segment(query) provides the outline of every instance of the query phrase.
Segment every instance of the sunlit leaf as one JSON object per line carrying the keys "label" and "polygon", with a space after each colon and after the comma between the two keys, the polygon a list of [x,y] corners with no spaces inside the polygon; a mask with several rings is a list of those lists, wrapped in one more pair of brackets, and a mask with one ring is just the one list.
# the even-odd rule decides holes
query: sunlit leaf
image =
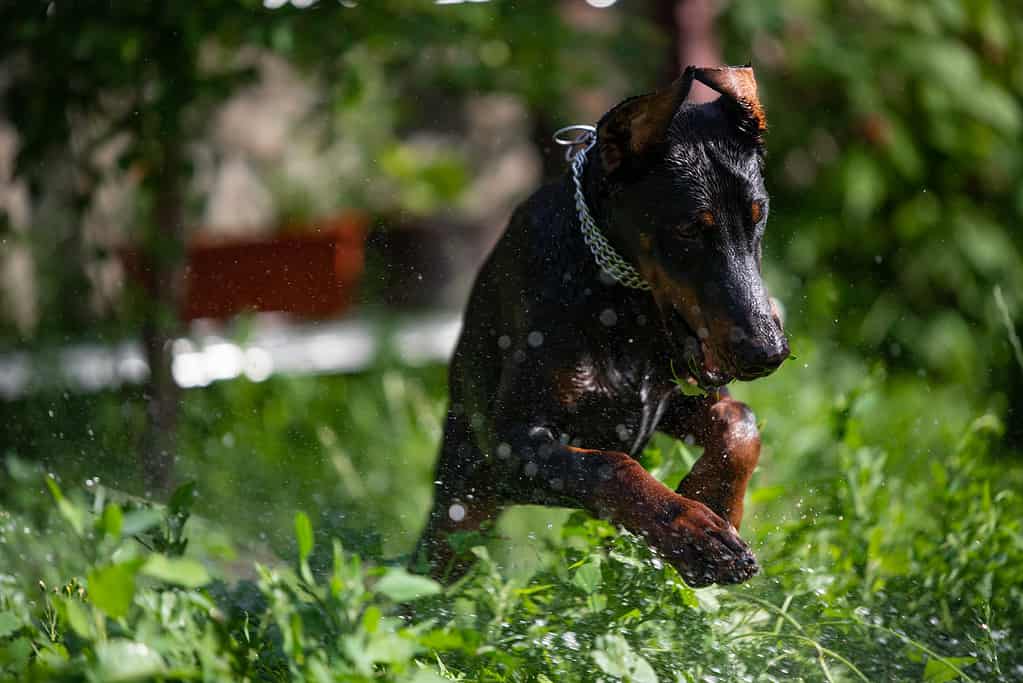
{"label": "sunlit leaf", "polygon": [[162,514],[159,510],[153,509],[142,509],[128,512],[123,515],[122,533],[126,536],[132,536],[148,530],[160,524],[163,518]]}
{"label": "sunlit leaf", "polygon": [[124,523],[124,517],[120,507],[114,503],[110,503],[104,507],[100,525],[103,532],[107,537],[115,538],[120,538]]}
{"label": "sunlit leaf", "polygon": [[89,598],[94,605],[111,617],[118,618],[126,615],[132,603],[136,587],[136,575],[141,565],[141,561],[131,561],[122,563],[98,567],[88,573],[87,586]]}
{"label": "sunlit leaf", "polygon": [[363,629],[369,633],[374,633],[379,626],[382,614],[379,608],[374,605],[369,606],[363,614],[362,625]]}
{"label": "sunlit leaf", "polygon": [[74,632],[83,638],[91,640],[95,637],[95,626],[89,615],[87,607],[74,598],[69,598],[64,601],[65,611],[69,624]]}
{"label": "sunlit leaf", "polygon": [[375,584],[374,588],[378,593],[382,594],[396,602],[406,602],[441,593],[441,585],[429,578],[412,574],[402,568],[392,568]]}
{"label": "sunlit leaf", "polygon": [[98,644],[96,648],[97,679],[110,683],[117,683],[142,680],[159,675],[165,671],[165,664],[158,652],[146,644],[123,639],[114,639]]}
{"label": "sunlit leaf", "polygon": [[633,651],[627,640],[623,636],[609,634],[598,638],[596,644],[598,648],[593,651],[592,656],[598,667],[606,674],[634,683],[657,683],[658,677],[647,660]]}
{"label": "sunlit leaf", "polygon": [[298,512],[295,516],[295,530],[298,546],[299,558],[300,562],[306,562],[313,549],[314,543],[313,529],[309,518],[307,514],[303,512]]}
{"label": "sunlit leaf", "polygon": [[602,578],[599,557],[594,556],[587,562],[577,568],[574,573],[572,582],[585,593],[589,594],[593,593],[600,587]]}
{"label": "sunlit leaf", "polygon": [[60,513],[78,535],[82,535],[85,527],[85,511],[79,508],[66,499],[55,481],[48,476],[45,481],[53,497],[56,502]]}
{"label": "sunlit leaf", "polygon": [[184,558],[170,558],[164,555],[154,554],[149,557],[141,568],[141,572],[146,575],[169,583],[189,588],[197,588],[207,584],[211,579],[205,567],[196,560]]}
{"label": "sunlit leaf", "polygon": [[947,657],[942,659],[932,658],[928,659],[927,663],[924,670],[923,679],[926,683],[947,683],[959,679],[960,676],[956,669],[961,669],[977,661],[972,657]]}

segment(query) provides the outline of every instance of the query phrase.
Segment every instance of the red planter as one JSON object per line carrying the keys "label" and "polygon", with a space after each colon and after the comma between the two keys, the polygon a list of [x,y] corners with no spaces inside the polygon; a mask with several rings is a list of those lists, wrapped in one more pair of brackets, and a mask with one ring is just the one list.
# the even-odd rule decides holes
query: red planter
{"label": "red planter", "polygon": [[246,311],[277,311],[309,318],[334,317],[353,306],[364,267],[365,218],[357,214],[346,214],[335,219],[300,227],[301,231],[259,240],[196,240],[188,246],[182,319],[212,318],[221,319]]}
{"label": "red planter", "polygon": [[[305,318],[335,317],[345,312],[354,304],[363,272],[367,221],[362,214],[348,213],[331,219],[290,227],[285,234],[258,238],[213,238],[200,236],[192,240],[187,247],[180,317],[184,320],[203,318],[224,319],[243,312],[282,312]],[[144,284],[149,279],[140,264],[137,251],[131,250],[122,253],[129,272]]]}

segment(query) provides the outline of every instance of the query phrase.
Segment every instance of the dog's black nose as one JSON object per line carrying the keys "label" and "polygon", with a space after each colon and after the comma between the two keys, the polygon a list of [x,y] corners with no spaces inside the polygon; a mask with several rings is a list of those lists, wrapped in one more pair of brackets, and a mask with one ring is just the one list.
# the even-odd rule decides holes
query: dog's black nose
{"label": "dog's black nose", "polygon": [[738,342],[733,348],[733,354],[736,364],[737,378],[747,380],[765,376],[777,369],[790,355],[790,350],[786,337],[780,331],[765,337],[747,337]]}

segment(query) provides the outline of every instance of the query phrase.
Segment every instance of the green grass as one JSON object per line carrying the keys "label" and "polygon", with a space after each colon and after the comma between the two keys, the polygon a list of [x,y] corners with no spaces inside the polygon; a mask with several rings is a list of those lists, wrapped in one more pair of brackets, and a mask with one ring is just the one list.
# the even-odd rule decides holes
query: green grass
{"label": "green grass", "polygon": [[[581,514],[536,508],[513,511],[477,551],[482,561],[468,578],[448,590],[398,569],[425,516],[444,399],[444,368],[382,369],[361,376],[235,381],[187,394],[178,472],[196,488],[156,514],[141,498],[129,453],[139,404],[128,395],[38,398],[4,408],[0,418],[18,428],[8,442],[0,498],[0,671],[9,680],[373,680],[558,681],[1023,680],[1023,500],[1023,467],[1001,442],[1003,405],[918,374],[891,374],[841,350],[796,339],[799,356],[773,377],[735,389],[759,414],[766,447],[752,483],[743,533],[760,557],[764,572],[742,587],[691,590],[638,540]],[[645,464],[668,483],[675,483],[699,453],[663,438],[644,454]]]}

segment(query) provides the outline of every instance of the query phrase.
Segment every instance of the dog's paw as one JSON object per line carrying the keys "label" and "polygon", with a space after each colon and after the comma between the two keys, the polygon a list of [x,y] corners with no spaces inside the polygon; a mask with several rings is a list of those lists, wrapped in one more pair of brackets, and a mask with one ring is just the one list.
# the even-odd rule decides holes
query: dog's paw
{"label": "dog's paw", "polygon": [[754,576],[759,570],[758,562],[749,547],[730,523],[699,502],[685,499],[685,504],[680,511],[671,518],[653,540],[656,548],[676,569],[689,586],[702,587],[713,583],[724,584],[735,584],[744,582]]}

